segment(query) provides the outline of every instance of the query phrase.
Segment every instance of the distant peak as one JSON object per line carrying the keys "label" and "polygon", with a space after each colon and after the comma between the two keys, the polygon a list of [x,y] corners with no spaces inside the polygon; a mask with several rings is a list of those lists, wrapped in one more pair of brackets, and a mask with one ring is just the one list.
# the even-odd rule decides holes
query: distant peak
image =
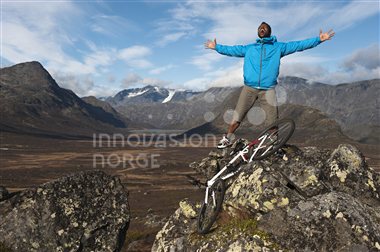
{"label": "distant peak", "polygon": [[31,62],[26,62],[15,64],[15,65],[3,68],[4,69],[16,69],[19,71],[31,71],[29,70],[38,71],[42,71],[48,74],[47,70],[46,70],[40,62],[36,61],[29,61]]}
{"label": "distant peak", "polygon": [[31,61],[29,62],[25,62],[13,65],[13,67],[35,67],[44,69],[43,65],[40,62],[36,61]]}
{"label": "distant peak", "polygon": [[8,81],[10,81],[14,84],[18,83],[24,85],[39,87],[54,86],[58,86],[54,79],[53,79],[49,73],[43,66],[40,62],[36,61],[30,61],[32,62],[27,62],[16,64],[12,66],[2,68],[2,76],[7,76]]}

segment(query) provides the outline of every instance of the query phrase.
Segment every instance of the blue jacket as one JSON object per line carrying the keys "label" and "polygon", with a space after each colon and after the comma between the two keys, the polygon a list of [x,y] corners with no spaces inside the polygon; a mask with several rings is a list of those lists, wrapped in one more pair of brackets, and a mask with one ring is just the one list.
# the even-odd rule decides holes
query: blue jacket
{"label": "blue jacket", "polygon": [[312,48],[321,43],[320,38],[318,37],[308,39],[300,41],[289,42],[287,43],[277,42],[277,38],[275,36],[271,36],[261,39],[257,39],[255,44],[244,45],[228,46],[217,44],[215,50],[219,53],[225,55],[239,57],[244,57],[244,83],[248,86],[258,89],[272,89],[277,83],[277,78],[279,74],[280,58],[298,51],[301,51]]}

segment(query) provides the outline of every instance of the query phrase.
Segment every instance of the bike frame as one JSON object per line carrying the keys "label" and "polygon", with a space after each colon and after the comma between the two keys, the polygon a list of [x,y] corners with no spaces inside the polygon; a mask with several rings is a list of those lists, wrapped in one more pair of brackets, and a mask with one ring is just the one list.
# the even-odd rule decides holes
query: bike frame
{"label": "bike frame", "polygon": [[[251,142],[235,155],[228,164],[223,167],[215,176],[208,181],[207,180],[207,184],[205,196],[205,201],[204,201],[207,205],[207,201],[209,193],[209,189],[215,182],[228,168],[231,165],[237,160],[240,158],[245,162],[248,163],[252,162],[258,151],[259,150],[267,147],[267,146],[263,144],[268,137],[271,137],[266,134],[259,138],[254,140]],[[227,174],[220,178],[223,180],[225,180],[233,176],[241,170],[240,166],[238,169]],[[246,155],[252,147],[257,144],[259,145],[254,149],[253,153],[249,159],[246,156]],[[214,207],[216,203],[215,200],[215,194],[213,190],[213,194],[212,196],[214,205]],[[262,155],[266,153],[271,149],[272,145],[270,145],[265,151]]]}

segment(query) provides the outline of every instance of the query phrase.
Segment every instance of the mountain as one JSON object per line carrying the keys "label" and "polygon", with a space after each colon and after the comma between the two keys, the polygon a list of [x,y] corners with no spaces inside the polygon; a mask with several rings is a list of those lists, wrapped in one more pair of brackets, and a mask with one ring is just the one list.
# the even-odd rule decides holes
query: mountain
{"label": "mountain", "polygon": [[[181,130],[188,129],[201,125],[207,120],[210,121],[214,119],[213,111],[224,103],[226,98],[236,89],[232,88],[212,88],[206,91],[197,93],[188,92],[184,92],[177,96],[174,96],[172,101],[166,103],[158,102],[134,103],[128,103],[115,107],[116,110],[136,122],[154,125],[155,128],[168,129],[177,129]],[[190,94],[186,99],[186,94]]]}
{"label": "mountain", "polygon": [[[228,124],[225,120],[226,114],[235,108],[241,89],[241,88],[222,87],[218,88],[212,88],[194,95],[188,99],[180,102],[172,102],[164,104],[156,102],[136,104],[131,104],[115,107],[119,112],[124,114],[133,121],[153,124],[156,128],[184,130],[184,134],[188,135],[193,133],[200,134],[212,133],[215,134],[221,134],[226,131]],[[317,141],[347,141],[348,139],[342,132],[340,126],[332,119],[328,117],[325,113],[307,106],[292,104],[286,104],[279,107],[279,112],[280,118],[289,117],[296,121],[297,130],[292,139],[299,142],[306,144],[306,142],[314,143]],[[244,120],[237,133],[239,137],[253,137],[261,128],[256,125],[251,124],[248,120]]]}
{"label": "mountain", "polygon": [[[76,135],[91,135],[91,132],[112,132],[116,128],[123,129],[127,127],[136,129],[147,128],[178,130],[186,131],[190,129],[201,132],[207,129],[212,131],[219,132],[228,126],[223,118],[227,109],[234,109],[241,89],[237,87],[215,87],[202,92],[195,92],[187,90],[175,90],[149,85],[142,88],[124,89],[112,97],[85,97],[81,99],[71,91],[60,87],[45,69],[37,62],[29,62],[1,69],[0,88],[0,110],[2,117],[0,124],[0,129],[7,131],[41,134],[61,134],[61,136]],[[325,122],[329,121],[329,128],[337,129],[332,122],[336,121],[342,130],[337,130],[339,136],[343,133],[359,142],[376,144],[380,142],[380,125],[379,112],[380,83],[379,79],[335,85],[329,85],[321,83],[312,83],[305,79],[294,77],[279,78],[279,83],[276,88],[279,102],[283,105],[283,110],[290,114],[309,115],[305,121],[321,120]],[[249,123],[245,121],[241,127],[241,131],[250,128]],[[316,118],[311,117],[312,113]]]}
{"label": "mountain", "polygon": [[[294,120],[296,124],[296,130],[291,140],[297,142],[304,144],[314,144],[317,142],[323,141],[336,142],[349,140],[342,132],[340,126],[335,121],[319,110],[305,106],[293,104],[285,104],[278,107],[279,113],[279,118],[290,118]],[[207,133],[221,134],[227,132],[228,122],[228,112],[234,109],[238,99],[238,95],[242,89],[238,89],[231,93],[223,104],[214,110],[216,116],[214,120],[205,123],[185,132],[184,135],[199,134],[203,135]],[[264,127],[264,123],[259,125],[253,124],[247,119],[245,119],[240,126],[237,132],[236,131],[238,137],[254,138]],[[255,103],[254,107],[258,107],[259,105]]]}
{"label": "mountain", "polygon": [[151,125],[146,123],[139,123],[129,119],[125,115],[121,114],[110,105],[109,103],[94,96],[89,96],[87,97],[82,97],[81,99],[87,103],[95,107],[98,107],[102,109],[108,113],[112,114],[115,118],[119,118],[120,119],[127,125],[129,130],[132,129],[153,128],[155,127]]}
{"label": "mountain", "polygon": [[118,117],[110,108],[94,106],[82,100],[73,92],[67,89],[61,88],[39,62],[27,62],[0,69],[0,111],[2,119],[0,125],[1,131],[35,134],[39,134],[49,136],[72,137],[81,136],[90,136],[96,132],[111,132],[116,128],[124,128],[127,126],[123,118]]}
{"label": "mountain", "polygon": [[[368,143],[376,144],[380,142],[380,123],[379,114],[380,80],[378,79],[335,85],[330,85],[316,82],[312,83],[305,79],[294,77],[281,77],[276,88],[277,92],[278,100],[280,104],[293,104],[316,109],[329,118],[335,120],[339,125],[344,133],[357,141]],[[226,103],[230,103],[230,109],[234,109],[240,90],[238,87],[226,87],[222,88],[213,88],[193,95],[186,99],[172,99],[169,103],[162,104],[162,100],[146,99],[140,99],[141,103],[119,103],[115,108],[121,113],[137,122],[149,123],[158,128],[173,129],[187,129],[196,127],[210,122],[221,113],[220,108],[225,106]],[[151,86],[137,90],[129,90],[128,94],[142,92],[147,89],[155,89]],[[140,95],[144,97],[145,93]]]}
{"label": "mountain", "polygon": [[111,105],[116,107],[131,104],[159,103],[166,103],[176,101],[180,101],[188,99],[198,93],[193,91],[185,90],[178,90],[170,89],[149,85],[141,88],[125,89],[119,92],[113,97],[107,97],[105,100],[111,104]]}
{"label": "mountain", "polygon": [[325,113],[331,118],[337,121],[342,128],[343,132],[355,140],[367,143],[376,144],[380,142],[380,116],[379,112],[380,106],[380,79],[376,79],[350,83],[345,83],[337,85],[329,85],[321,83],[310,83],[305,79],[294,77],[285,77],[279,79],[279,83],[278,87],[282,89],[282,98],[286,98],[286,103],[298,104],[310,107],[315,108]]}

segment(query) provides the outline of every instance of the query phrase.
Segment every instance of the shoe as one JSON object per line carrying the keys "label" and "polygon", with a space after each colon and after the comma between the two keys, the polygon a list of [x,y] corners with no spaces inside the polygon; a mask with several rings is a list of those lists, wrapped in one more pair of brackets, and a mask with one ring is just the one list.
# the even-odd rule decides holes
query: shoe
{"label": "shoe", "polygon": [[223,149],[227,147],[231,146],[231,142],[230,141],[226,136],[227,135],[223,135],[223,137],[219,142],[217,146],[218,149]]}

